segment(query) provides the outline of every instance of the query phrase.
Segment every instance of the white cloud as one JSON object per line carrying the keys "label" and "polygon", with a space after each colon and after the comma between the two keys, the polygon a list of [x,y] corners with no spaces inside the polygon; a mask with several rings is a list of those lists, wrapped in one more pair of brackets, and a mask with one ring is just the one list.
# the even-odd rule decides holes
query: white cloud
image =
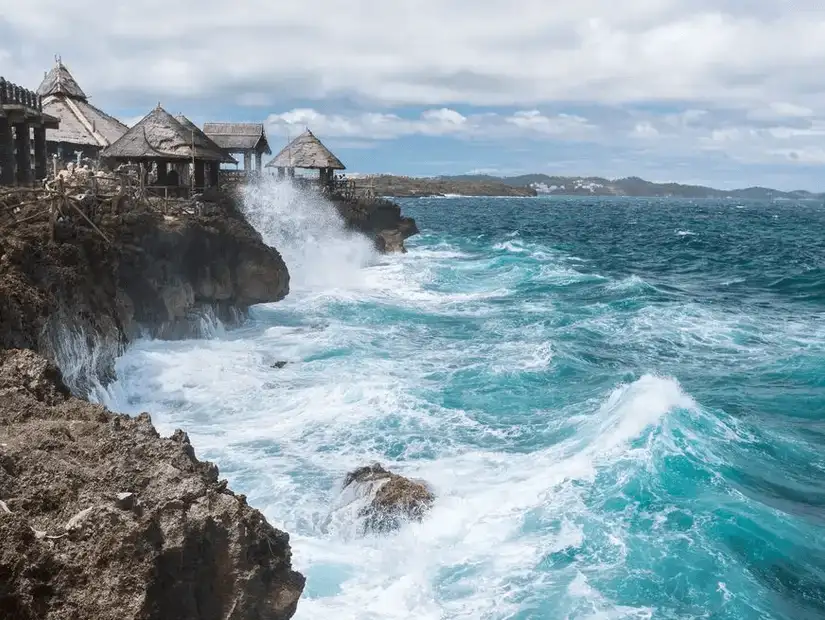
{"label": "white cloud", "polygon": [[434,137],[450,137],[499,140],[510,139],[533,139],[549,136],[560,138],[580,138],[596,128],[583,117],[561,113],[547,116],[536,110],[517,111],[510,115],[487,113],[466,116],[449,108],[427,109],[415,118],[403,118],[399,115],[387,113],[364,113],[348,116],[337,114],[324,114],[309,108],[301,108],[282,113],[270,115],[267,120],[269,131],[275,135],[295,134],[308,126],[318,135],[336,138],[356,138],[370,140],[386,140],[415,135]]}
{"label": "white cloud", "polygon": [[[52,51],[59,51],[89,91],[108,98],[139,92],[151,100],[180,96],[218,96],[250,104],[280,97],[294,100],[349,96],[382,105],[410,104],[433,107],[463,104],[532,107],[551,101],[623,102],[685,100],[759,108],[774,105],[776,114],[823,108],[821,67],[825,58],[825,5],[818,1],[738,0],[627,0],[618,11],[614,0],[589,0],[548,5],[546,0],[419,0],[415,3],[364,0],[344,6],[334,0],[305,0],[299,3],[246,0],[235,4],[213,0],[146,0],[140,3],[112,3],[101,0],[0,0],[0,37],[11,56],[2,62],[11,79],[31,83],[49,67]],[[785,103],[771,104],[773,93],[782,93]],[[79,28],[95,36],[77,36]]]}

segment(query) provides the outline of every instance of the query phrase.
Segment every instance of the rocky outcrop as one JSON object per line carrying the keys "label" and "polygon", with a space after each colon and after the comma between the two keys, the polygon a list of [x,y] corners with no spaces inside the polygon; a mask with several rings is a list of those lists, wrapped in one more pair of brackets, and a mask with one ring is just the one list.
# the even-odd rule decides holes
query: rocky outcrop
{"label": "rocky outcrop", "polygon": [[292,617],[305,579],[292,569],[288,535],[270,526],[260,512],[248,506],[244,497],[228,490],[215,465],[197,459],[185,433],[179,431],[167,439],[159,437],[146,413],[133,419],[71,396],[52,363],[31,351],[9,350],[0,353],[0,617],[18,620],[66,620],[78,618],[101,620],[280,620]]}
{"label": "rocky outcrop", "polygon": [[335,201],[334,204],[344,220],[347,228],[358,231],[370,237],[374,240],[377,249],[381,252],[406,252],[404,240],[418,233],[418,229],[414,219],[402,215],[400,206],[386,199],[373,200]]}
{"label": "rocky outcrop", "polygon": [[37,350],[55,360],[58,356],[55,350],[62,331],[69,329],[106,344],[89,374],[105,380],[113,377],[114,358],[125,343],[141,333],[170,338],[192,335],[193,315],[206,310],[227,321],[254,304],[281,300],[289,291],[289,275],[281,256],[249,225],[228,195],[204,196],[188,213],[181,207],[174,216],[146,210],[101,215],[97,223],[104,236],[82,222],[56,227],[56,242],[50,242],[49,223],[43,221],[17,225],[0,239],[0,348],[27,348]]}
{"label": "rocky outcrop", "polygon": [[435,496],[424,482],[412,480],[388,471],[378,463],[359,468],[347,474],[343,488],[358,487],[359,494],[369,496],[369,503],[359,511],[359,517],[363,518],[365,531],[382,533],[397,529],[406,521],[420,521],[432,506]]}

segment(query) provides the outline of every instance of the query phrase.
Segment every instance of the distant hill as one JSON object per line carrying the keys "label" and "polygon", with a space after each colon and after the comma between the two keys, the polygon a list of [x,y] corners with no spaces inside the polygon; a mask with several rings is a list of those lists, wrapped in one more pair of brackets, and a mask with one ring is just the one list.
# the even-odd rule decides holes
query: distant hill
{"label": "distant hill", "polygon": [[529,174],[509,177],[499,177],[488,175],[464,175],[421,178],[386,175],[379,175],[357,180],[360,184],[371,181],[377,194],[397,197],[453,195],[480,196],[524,196],[547,195],[708,198],[724,198],[750,200],[763,200],[786,199],[790,200],[825,199],[825,194],[798,190],[787,192],[761,187],[753,187],[731,190],[721,190],[703,186],[674,183],[655,183],[636,177],[630,177],[612,180],[599,177],[566,177],[541,174]]}

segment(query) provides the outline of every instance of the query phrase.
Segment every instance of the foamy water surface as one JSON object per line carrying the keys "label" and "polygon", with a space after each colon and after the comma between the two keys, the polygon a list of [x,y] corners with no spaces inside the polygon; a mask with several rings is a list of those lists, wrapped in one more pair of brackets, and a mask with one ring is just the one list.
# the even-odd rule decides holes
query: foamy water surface
{"label": "foamy water surface", "polygon": [[[274,184],[250,193],[246,206],[252,222],[283,255],[291,271],[291,294],[283,302],[253,308],[250,324],[203,340],[137,342],[118,362],[119,381],[102,397],[116,411],[149,411],[162,434],[184,427],[201,457],[216,461],[232,486],[292,537],[294,566],[308,577],[296,619],[713,618],[825,618],[825,329],[823,322],[825,243],[811,231],[825,229],[823,209],[789,205],[778,206],[630,201],[430,199],[404,203],[422,230],[405,255],[377,256],[365,239],[345,233],[330,206]],[[438,494],[435,508],[422,523],[409,523],[393,535],[363,537],[341,484],[347,470],[378,460],[402,474],[427,480]]]}

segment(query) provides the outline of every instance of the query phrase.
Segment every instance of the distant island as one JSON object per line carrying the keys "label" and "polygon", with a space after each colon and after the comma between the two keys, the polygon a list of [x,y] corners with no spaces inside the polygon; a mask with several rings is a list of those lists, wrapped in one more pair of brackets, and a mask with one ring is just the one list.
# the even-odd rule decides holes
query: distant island
{"label": "distant island", "polygon": [[753,187],[730,190],[721,190],[703,186],[674,183],[654,183],[635,176],[612,180],[599,177],[575,177],[551,176],[544,174],[529,174],[509,177],[500,177],[488,175],[468,175],[425,177],[412,177],[389,175],[376,175],[354,179],[357,185],[370,185],[377,195],[396,197],[417,197],[456,195],[467,196],[526,196],[549,195],[580,196],[665,197],[694,198],[724,198],[750,200],[788,200],[825,199],[825,194],[799,190],[786,192],[762,187]]}

